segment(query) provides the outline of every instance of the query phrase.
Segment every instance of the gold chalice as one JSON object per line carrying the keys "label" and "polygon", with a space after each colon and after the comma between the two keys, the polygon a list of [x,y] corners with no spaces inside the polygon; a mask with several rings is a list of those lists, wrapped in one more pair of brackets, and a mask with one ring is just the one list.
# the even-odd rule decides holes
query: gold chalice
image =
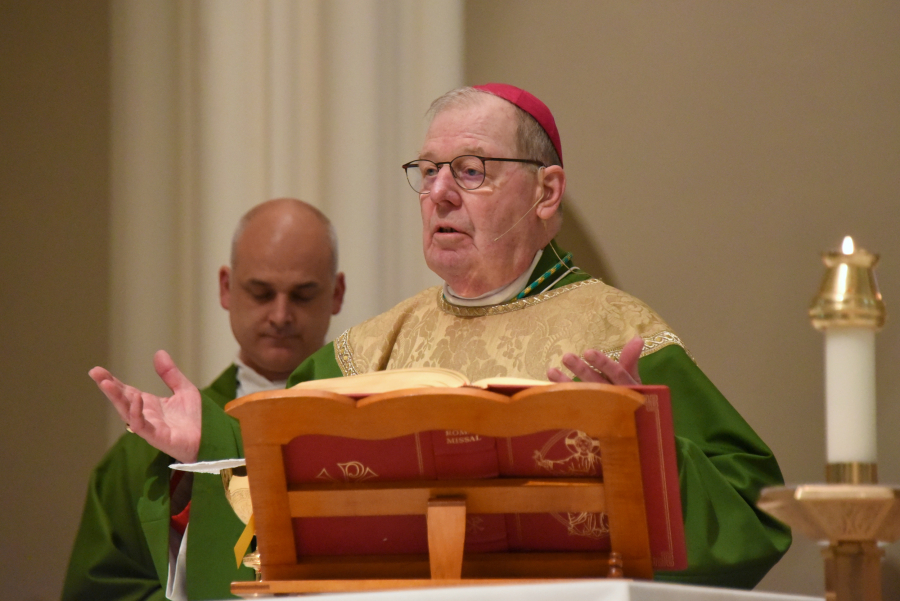
{"label": "gold chalice", "polygon": [[[237,516],[246,526],[253,515],[250,493],[249,481],[245,465],[220,470],[226,498]],[[258,551],[254,551],[245,555],[242,561],[243,565],[254,570],[257,581],[261,581],[260,562],[260,556]]]}

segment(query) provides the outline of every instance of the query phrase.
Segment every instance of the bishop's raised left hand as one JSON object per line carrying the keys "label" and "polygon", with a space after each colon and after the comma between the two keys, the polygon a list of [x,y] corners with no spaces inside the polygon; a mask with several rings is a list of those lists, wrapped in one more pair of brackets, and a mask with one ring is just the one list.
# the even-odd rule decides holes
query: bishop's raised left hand
{"label": "bishop's raised left hand", "polygon": [[[641,336],[636,336],[624,346],[617,361],[594,349],[585,350],[582,357],[567,352],[563,357],[562,362],[574,375],[584,382],[604,383],[616,385],[630,385],[641,384],[638,368],[638,361],[644,346]],[[571,378],[557,368],[549,368],[547,374],[549,380],[557,383],[572,382]]]}

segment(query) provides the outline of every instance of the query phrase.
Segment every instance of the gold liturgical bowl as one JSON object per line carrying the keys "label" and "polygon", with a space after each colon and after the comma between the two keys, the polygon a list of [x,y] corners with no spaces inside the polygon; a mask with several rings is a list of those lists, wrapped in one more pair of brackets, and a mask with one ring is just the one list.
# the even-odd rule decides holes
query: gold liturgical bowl
{"label": "gold liturgical bowl", "polygon": [[[226,498],[239,519],[246,525],[253,513],[251,501],[249,481],[245,465],[232,468],[227,468],[220,470]],[[247,567],[253,568],[257,581],[261,580],[260,565],[260,556],[257,550],[245,555],[242,562]]]}

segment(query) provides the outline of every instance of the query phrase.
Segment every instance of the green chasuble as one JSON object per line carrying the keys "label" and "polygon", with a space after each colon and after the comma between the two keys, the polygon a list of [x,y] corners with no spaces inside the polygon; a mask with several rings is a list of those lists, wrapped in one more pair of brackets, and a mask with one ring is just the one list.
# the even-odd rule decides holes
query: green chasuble
{"label": "green chasuble", "polygon": [[[557,282],[558,273],[546,278],[524,298],[489,307],[459,307],[446,302],[439,287],[428,289],[381,315],[355,326],[312,355],[291,376],[288,386],[304,381],[403,367],[444,367],[461,371],[471,380],[493,376],[516,376],[546,380],[546,369],[560,364],[564,352],[581,353],[592,347],[617,358],[625,342],[639,334],[646,344],[638,365],[643,384],[663,384],[670,387],[689,566],[684,572],[658,571],[657,580],[751,589],[790,547],[790,529],[754,508],[761,488],[784,483],[772,452],[699,369],[679,339],[655,312],[638,300],[581,272],[572,272]],[[204,408],[200,460],[230,458],[241,452],[238,423],[207,402]],[[194,504],[191,520],[188,562],[189,586],[197,574],[190,546],[203,544],[206,553],[213,544],[230,551],[237,537],[221,541],[215,531],[222,529],[222,520],[237,520],[230,510],[202,515]],[[564,253],[553,243],[543,254],[532,275],[532,280],[548,271]],[[224,596],[228,589],[225,582],[208,597],[196,596],[203,599]],[[202,577],[210,586],[221,577],[205,570]]]}
{"label": "green chasuble", "polygon": [[[91,474],[84,510],[67,571],[62,597],[63,601],[144,600],[164,600],[167,581],[170,522],[169,483],[173,459],[153,448],[137,435],[125,433],[109,450]],[[207,388],[201,391],[206,406],[222,407],[236,396],[236,367],[232,364]]]}

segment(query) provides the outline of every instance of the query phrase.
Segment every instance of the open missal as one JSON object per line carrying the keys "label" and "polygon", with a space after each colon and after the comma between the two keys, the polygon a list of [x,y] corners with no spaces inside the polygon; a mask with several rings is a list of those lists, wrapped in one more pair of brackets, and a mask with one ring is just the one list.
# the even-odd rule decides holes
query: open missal
{"label": "open missal", "polygon": [[[285,447],[285,466],[289,483],[346,482],[376,480],[519,477],[588,477],[602,474],[602,457],[585,434],[575,431],[548,431],[506,439],[496,439],[467,432],[436,431],[388,440],[360,440],[323,436],[298,437]],[[669,388],[662,385],[636,385],[627,387],[645,395],[645,403],[635,414],[653,566],[655,570],[679,570],[687,567],[682,513]],[[471,515],[467,524],[465,547],[467,552],[609,550],[609,540],[605,514],[513,514],[509,515]],[[294,532],[300,555],[334,555],[380,553],[421,553],[427,551],[427,536],[423,516],[383,516],[373,517],[294,519]],[[546,381],[517,378],[492,378],[471,382],[458,371],[439,368],[410,368],[305,382],[295,385],[295,389],[325,390],[357,399],[373,394],[420,387],[479,387],[510,396],[528,387],[553,384]]]}
{"label": "open missal", "polygon": [[511,377],[492,377],[471,382],[459,371],[449,369],[429,367],[425,368],[410,368],[379,371],[343,377],[315,380],[299,383],[291,388],[298,389],[308,389],[329,391],[355,398],[360,398],[371,395],[398,390],[425,387],[473,387],[485,389],[500,393],[510,394],[532,386],[552,384],[551,382],[531,379]]}

